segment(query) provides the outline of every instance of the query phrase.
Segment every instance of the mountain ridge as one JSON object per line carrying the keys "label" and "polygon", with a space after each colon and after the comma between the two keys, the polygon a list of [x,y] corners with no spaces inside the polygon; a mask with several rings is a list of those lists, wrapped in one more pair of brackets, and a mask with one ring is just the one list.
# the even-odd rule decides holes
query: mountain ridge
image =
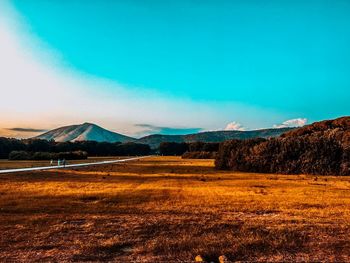
{"label": "mountain ridge", "polygon": [[198,141],[209,142],[220,142],[232,139],[247,139],[259,137],[265,138],[276,137],[286,132],[295,129],[293,128],[275,128],[245,131],[240,131],[236,130],[230,131],[206,131],[197,133],[182,135],[172,135],[154,134],[142,137],[138,139],[131,137],[107,130],[95,124],[86,122],[82,124],[65,126],[54,129],[37,136],[33,138],[36,139],[55,140],[56,142],[77,141],[86,141],[111,142],[136,142],[150,145],[152,148],[156,148],[163,142],[194,142]]}

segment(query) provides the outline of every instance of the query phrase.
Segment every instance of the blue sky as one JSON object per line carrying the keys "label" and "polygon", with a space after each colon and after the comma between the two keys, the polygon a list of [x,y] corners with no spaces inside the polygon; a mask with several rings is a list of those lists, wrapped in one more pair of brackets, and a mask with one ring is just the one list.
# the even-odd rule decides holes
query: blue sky
{"label": "blue sky", "polygon": [[[18,44],[35,62],[58,78],[81,83],[73,88],[62,87],[62,92],[69,93],[74,89],[75,99],[83,97],[87,101],[79,102],[86,110],[65,109],[62,98],[62,110],[57,114],[58,103],[50,116],[35,122],[21,121],[20,111],[15,118],[17,122],[6,120],[7,125],[23,126],[34,128],[49,128],[69,122],[92,121],[114,130],[130,134],[140,134],[150,132],[152,126],[165,133],[194,131],[224,129],[228,123],[235,123],[231,127],[250,129],[277,126],[288,119],[305,118],[310,122],[349,114],[350,84],[350,1],[200,1],[196,0],[162,1],[101,1],[15,0],[6,2],[6,8],[1,15],[6,16],[7,32],[14,35]],[[107,105],[126,104],[121,108],[106,107],[105,113],[100,106],[96,114],[96,108],[108,99]],[[9,80],[6,86],[12,86]],[[28,82],[27,89],[32,88]]]}

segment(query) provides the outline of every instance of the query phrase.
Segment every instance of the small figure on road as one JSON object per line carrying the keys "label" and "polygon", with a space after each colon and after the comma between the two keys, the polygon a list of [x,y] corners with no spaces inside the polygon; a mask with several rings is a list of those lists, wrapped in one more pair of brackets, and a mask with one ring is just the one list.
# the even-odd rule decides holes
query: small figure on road
{"label": "small figure on road", "polygon": [[61,165],[61,161],[62,160],[58,159],[57,164],[59,167]]}
{"label": "small figure on road", "polygon": [[53,164],[53,159],[51,159],[50,164],[51,167]]}
{"label": "small figure on road", "polygon": [[63,166],[65,167],[66,163],[66,160],[64,158],[62,161]]}

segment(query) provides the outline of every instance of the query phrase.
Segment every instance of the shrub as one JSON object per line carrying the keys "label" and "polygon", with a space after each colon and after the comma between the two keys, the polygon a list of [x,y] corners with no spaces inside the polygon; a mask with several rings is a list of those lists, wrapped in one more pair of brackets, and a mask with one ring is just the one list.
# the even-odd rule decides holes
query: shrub
{"label": "shrub", "polygon": [[159,147],[159,150],[161,155],[174,156],[179,156],[183,155],[187,150],[188,152],[188,144],[186,143],[167,142],[162,142]]}
{"label": "shrub", "polygon": [[83,151],[65,152],[56,153],[44,152],[36,152],[16,151],[12,151],[9,156],[10,161],[11,160],[49,160],[54,159],[52,160],[63,159],[70,160],[87,159],[88,155],[87,153]]}
{"label": "shrub", "polygon": [[9,160],[30,160],[32,158],[30,154],[28,152],[24,151],[13,151],[11,152],[10,152],[9,156]]}
{"label": "shrub", "polygon": [[160,144],[159,150],[161,155],[168,155],[183,156],[183,158],[198,158],[203,159],[210,158],[214,158],[216,153],[217,152],[219,147],[219,143],[214,143],[196,142],[188,143],[182,142],[184,143],[168,142],[164,142]]}
{"label": "shrub", "polygon": [[268,139],[256,139],[240,141],[235,140],[221,143],[215,162],[216,168],[221,169],[228,169],[236,171],[250,172],[269,173],[294,174],[302,174],[339,175],[350,175],[349,166],[350,153],[348,148],[344,149],[339,141],[332,136],[321,136],[318,134],[303,134],[303,136],[293,137],[284,137]]}
{"label": "shrub", "polygon": [[182,156],[183,159],[214,159],[216,156],[216,152],[201,151],[197,151],[191,152],[187,151],[189,152],[185,152]]}

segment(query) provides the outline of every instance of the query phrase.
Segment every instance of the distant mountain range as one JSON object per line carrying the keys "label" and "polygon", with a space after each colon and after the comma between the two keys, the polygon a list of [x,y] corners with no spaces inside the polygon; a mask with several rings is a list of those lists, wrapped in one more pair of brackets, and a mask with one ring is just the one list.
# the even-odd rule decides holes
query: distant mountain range
{"label": "distant mountain range", "polygon": [[211,131],[185,135],[166,135],[156,134],[143,137],[139,139],[134,138],[110,131],[107,130],[97,125],[90,123],[85,123],[78,125],[73,125],[62,127],[46,132],[45,133],[35,137],[36,139],[55,140],[56,142],[77,141],[87,141],[110,142],[136,142],[150,145],[152,148],[156,148],[163,142],[193,142],[197,141],[210,142],[219,142],[232,139],[245,139],[261,137],[263,138],[276,137],[295,128],[276,128],[246,131]]}
{"label": "distant mountain range", "polygon": [[161,142],[194,142],[198,141],[207,142],[220,142],[233,139],[247,139],[260,137],[265,138],[275,137],[279,136],[285,132],[292,130],[294,128],[274,128],[270,129],[266,129],[247,131],[239,131],[235,130],[229,131],[215,131],[201,132],[193,134],[183,135],[158,135],[160,134],[151,135],[138,139],[138,142],[148,144],[153,148],[157,148]]}

